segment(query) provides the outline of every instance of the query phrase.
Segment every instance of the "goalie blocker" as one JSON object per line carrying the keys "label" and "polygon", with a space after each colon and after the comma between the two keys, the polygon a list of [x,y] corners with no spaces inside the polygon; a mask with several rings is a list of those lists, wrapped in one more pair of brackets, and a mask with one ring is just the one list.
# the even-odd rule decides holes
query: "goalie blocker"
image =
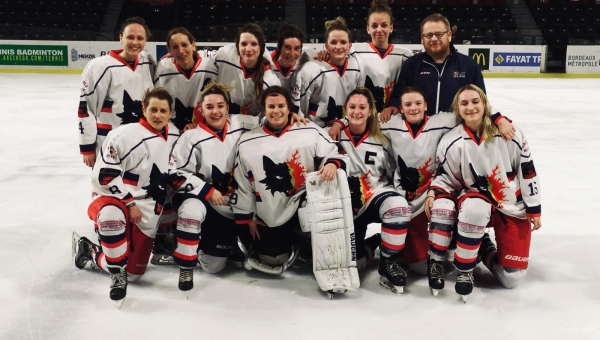
{"label": "goalie blocker", "polygon": [[345,292],[349,290],[354,291],[358,289],[360,285],[358,273],[356,266],[356,248],[351,200],[346,174],[343,170],[338,169],[335,180],[323,182],[317,172],[312,172],[306,175],[306,189],[307,199],[306,206],[298,209],[298,215],[303,232],[311,232],[311,239],[313,258],[313,271],[321,290],[329,292]]}

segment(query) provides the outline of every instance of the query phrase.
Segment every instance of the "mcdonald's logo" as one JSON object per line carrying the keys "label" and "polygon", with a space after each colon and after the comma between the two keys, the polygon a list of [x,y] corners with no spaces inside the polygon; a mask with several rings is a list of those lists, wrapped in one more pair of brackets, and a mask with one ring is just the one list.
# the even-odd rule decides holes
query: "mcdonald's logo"
{"label": "mcdonald's logo", "polygon": [[490,54],[490,50],[488,49],[469,49],[469,55],[479,66],[481,70],[489,70],[490,58],[489,60]]}

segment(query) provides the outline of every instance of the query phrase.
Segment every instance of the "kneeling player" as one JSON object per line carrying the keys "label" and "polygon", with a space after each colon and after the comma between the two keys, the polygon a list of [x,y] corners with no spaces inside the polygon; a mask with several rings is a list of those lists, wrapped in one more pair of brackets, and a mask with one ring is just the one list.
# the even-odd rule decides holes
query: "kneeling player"
{"label": "kneeling player", "polygon": [[[446,209],[438,201],[447,201],[448,194],[458,198],[458,225],[457,246],[454,258],[454,264],[458,272],[455,290],[465,301],[474,288],[473,270],[479,257],[504,287],[511,288],[518,286],[525,278],[529,254],[531,231],[541,228],[540,182],[535,171],[528,143],[519,128],[512,140],[506,141],[501,138],[492,122],[490,105],[484,92],[472,84],[461,88],[454,98],[453,107],[461,123],[443,137],[437,150],[438,173],[432,183],[428,196],[435,196],[435,202],[431,199],[426,200],[426,211],[430,210],[433,204],[432,229],[432,243],[448,243],[451,236],[451,219],[434,221],[436,210],[447,210],[451,214],[453,210],[450,203]],[[487,226],[494,228],[498,249],[488,237],[484,237],[484,231]]]}
{"label": "kneeling player", "polygon": [[259,117],[244,115],[228,115],[229,89],[220,83],[211,82],[204,89],[199,103],[204,120],[195,128],[184,132],[173,149],[169,169],[169,182],[172,188],[177,191],[173,201],[179,217],[177,224],[177,248],[173,255],[176,263],[180,266],[179,290],[188,291],[193,288],[193,269],[199,261],[203,270],[209,273],[217,273],[224,268],[231,254],[238,233],[230,203],[236,200],[237,196],[234,192],[236,185],[232,175],[234,166],[236,146],[243,133],[259,126]]}
{"label": "kneeling player", "polygon": [[99,158],[93,167],[92,180],[94,199],[88,209],[88,216],[95,222],[102,247],[94,244],[87,238],[74,236],[75,265],[81,269],[91,260],[93,266],[98,266],[111,274],[110,297],[120,307],[125,299],[128,280],[135,281],[145,273],[158,223],[166,195],[167,175],[170,147],[167,124],[171,116],[172,98],[166,90],[158,88],[146,92],[143,101],[143,117],[139,123],[124,125],[110,132],[102,146]]}
{"label": "kneeling player", "polygon": [[264,91],[261,97],[260,105],[267,119],[266,125],[251,131],[243,135],[238,146],[234,176],[238,185],[236,202],[231,202],[237,224],[248,225],[253,239],[250,255],[245,264],[246,269],[255,269],[274,274],[281,274],[293,261],[297,252],[292,251],[292,247],[295,229],[300,229],[297,211],[305,195],[305,175],[315,169],[315,158],[322,158],[320,175],[323,180],[330,181],[335,179],[337,168],[345,168],[344,156],[340,155],[334,142],[328,137],[326,132],[313,123],[300,127],[292,124],[290,111],[291,99],[289,91],[275,85]]}
{"label": "kneeling player", "polygon": [[[390,152],[390,145],[388,139],[381,133],[374,99],[372,93],[368,89],[360,87],[354,90],[348,95],[345,103],[348,126],[341,133],[340,143],[345,153],[349,158],[347,165],[348,181],[351,194],[353,211],[355,215],[354,226],[356,237],[358,268],[364,267],[370,254],[365,251],[365,242],[364,237],[369,223],[382,223],[381,238],[380,284],[396,293],[402,293],[406,282],[406,272],[398,265],[397,260],[403,253],[411,211],[405,198],[395,191],[391,184],[395,166],[394,160]],[[368,245],[374,250],[380,243]]]}

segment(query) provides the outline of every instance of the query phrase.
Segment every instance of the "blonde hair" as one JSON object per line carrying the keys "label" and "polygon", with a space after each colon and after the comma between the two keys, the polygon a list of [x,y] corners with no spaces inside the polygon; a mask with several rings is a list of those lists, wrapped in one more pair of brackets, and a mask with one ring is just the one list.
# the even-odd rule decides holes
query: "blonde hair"
{"label": "blonde hair", "polygon": [[348,27],[344,18],[340,16],[339,16],[332,20],[326,21],[324,25],[325,27],[325,40],[327,43],[329,35],[332,31],[337,30],[343,31],[347,33],[349,41],[351,41],[351,33]]}
{"label": "blonde hair", "polygon": [[471,84],[463,86],[459,89],[454,98],[452,105],[453,110],[457,116],[457,123],[463,123],[464,121],[459,114],[459,95],[468,90],[474,91],[478,93],[484,107],[484,111],[482,121],[478,127],[476,133],[481,136],[483,134],[485,142],[489,142],[493,140],[499,131],[497,127],[493,122],[491,116],[491,106],[485,93],[478,86]]}
{"label": "blonde hair", "polygon": [[221,95],[225,101],[229,106],[230,100],[229,92],[234,88],[217,81],[211,80],[202,90],[200,102],[202,103],[206,96],[215,94],[216,95]]}
{"label": "blonde hair", "polygon": [[351,97],[357,95],[361,95],[366,97],[369,105],[370,113],[367,123],[366,129],[374,139],[381,143],[388,142],[387,137],[382,133],[380,128],[378,115],[375,104],[375,100],[373,95],[369,89],[365,87],[358,87],[350,92],[346,98],[345,102],[345,106],[347,105]]}

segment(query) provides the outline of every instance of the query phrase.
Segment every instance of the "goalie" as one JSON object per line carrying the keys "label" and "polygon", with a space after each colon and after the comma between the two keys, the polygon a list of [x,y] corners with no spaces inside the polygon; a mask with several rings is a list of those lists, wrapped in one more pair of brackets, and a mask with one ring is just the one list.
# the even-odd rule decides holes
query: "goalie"
{"label": "goalie", "polygon": [[[307,179],[306,174],[315,171],[315,158],[322,159],[320,168],[317,173],[321,181],[334,181],[339,174],[338,168],[345,170],[346,157],[338,153],[336,145],[329,137],[326,132],[313,123],[302,126],[292,125],[290,111],[291,99],[289,91],[277,86],[273,86],[264,91],[259,103],[267,121],[266,125],[244,134],[239,142],[234,177],[238,185],[236,201],[230,200],[237,224],[248,225],[251,238],[250,246],[245,247],[249,256],[245,262],[246,269],[253,269],[272,274],[281,274],[292,264],[298,254],[294,239],[295,231],[301,230],[298,215],[298,209],[305,198]],[[342,253],[350,252],[349,242],[344,242]],[[358,276],[355,280],[355,288],[358,288]]]}

